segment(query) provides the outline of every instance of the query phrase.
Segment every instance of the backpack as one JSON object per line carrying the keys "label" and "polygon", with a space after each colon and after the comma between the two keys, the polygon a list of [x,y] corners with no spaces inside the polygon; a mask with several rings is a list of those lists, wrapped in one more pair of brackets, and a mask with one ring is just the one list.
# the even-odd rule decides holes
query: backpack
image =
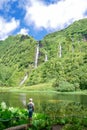
{"label": "backpack", "polygon": [[34,106],[31,102],[30,104],[29,102],[28,107],[29,112],[35,111],[34,110]]}

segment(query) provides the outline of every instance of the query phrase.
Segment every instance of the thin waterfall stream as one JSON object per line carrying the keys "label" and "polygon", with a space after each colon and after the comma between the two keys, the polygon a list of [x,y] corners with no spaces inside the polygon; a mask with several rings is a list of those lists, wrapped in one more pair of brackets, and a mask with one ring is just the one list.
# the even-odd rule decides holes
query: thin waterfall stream
{"label": "thin waterfall stream", "polygon": [[45,56],[45,62],[48,61],[48,57],[46,53]]}
{"label": "thin waterfall stream", "polygon": [[37,68],[39,55],[39,45],[38,43],[36,49],[35,62],[35,68]]}
{"label": "thin waterfall stream", "polygon": [[20,86],[24,84],[24,82],[27,80],[28,76],[28,75],[27,72],[23,79],[20,83]]}

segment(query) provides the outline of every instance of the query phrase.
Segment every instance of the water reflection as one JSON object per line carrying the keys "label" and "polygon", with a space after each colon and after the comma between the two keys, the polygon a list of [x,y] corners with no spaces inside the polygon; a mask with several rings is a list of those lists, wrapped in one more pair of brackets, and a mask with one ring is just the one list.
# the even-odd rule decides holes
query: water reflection
{"label": "water reflection", "polygon": [[5,93],[0,93],[0,102],[4,101],[5,103],[6,101],[7,106],[16,107],[24,108],[28,102],[29,98],[30,98],[32,97],[35,104],[36,109],[41,109],[41,108],[40,106],[49,102],[51,103],[55,102],[53,103],[58,103],[63,101],[66,102],[70,101],[81,102],[79,103],[86,105],[87,107],[87,99],[86,101],[87,96],[85,95],[79,95],[71,94],[73,95],[67,94],[61,94],[53,93],[39,92],[35,92],[19,93],[11,92],[7,93],[7,92]]}
{"label": "water reflection", "polygon": [[27,105],[26,102],[26,94],[25,93],[21,93],[20,95],[19,93],[19,98],[23,105],[26,106]]}

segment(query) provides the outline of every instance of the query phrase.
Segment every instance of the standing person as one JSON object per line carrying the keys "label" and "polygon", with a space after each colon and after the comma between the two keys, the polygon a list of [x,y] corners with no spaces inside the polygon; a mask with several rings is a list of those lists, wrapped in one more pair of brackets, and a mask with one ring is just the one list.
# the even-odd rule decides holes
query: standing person
{"label": "standing person", "polygon": [[29,116],[28,114],[29,118],[29,122],[31,125],[32,119],[32,118],[34,110],[34,105],[32,97],[31,99],[30,97],[29,102],[27,105],[28,112]]}

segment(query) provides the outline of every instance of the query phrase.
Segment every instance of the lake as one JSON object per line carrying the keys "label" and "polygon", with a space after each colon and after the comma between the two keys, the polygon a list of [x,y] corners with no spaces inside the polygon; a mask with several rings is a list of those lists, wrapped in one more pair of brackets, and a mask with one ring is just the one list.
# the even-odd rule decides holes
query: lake
{"label": "lake", "polygon": [[6,102],[6,105],[12,107],[26,108],[25,107],[25,105],[28,103],[29,99],[29,98],[33,98],[34,104],[35,102],[35,107],[36,109],[40,109],[40,107],[42,104],[50,102],[51,103],[58,103],[64,101],[62,102],[67,102],[71,101],[80,102],[80,103],[86,105],[87,107],[87,95],[79,95],[71,94],[73,95],[69,94],[59,94],[55,92],[48,92],[50,93],[46,92],[0,92],[0,104],[2,101]]}

